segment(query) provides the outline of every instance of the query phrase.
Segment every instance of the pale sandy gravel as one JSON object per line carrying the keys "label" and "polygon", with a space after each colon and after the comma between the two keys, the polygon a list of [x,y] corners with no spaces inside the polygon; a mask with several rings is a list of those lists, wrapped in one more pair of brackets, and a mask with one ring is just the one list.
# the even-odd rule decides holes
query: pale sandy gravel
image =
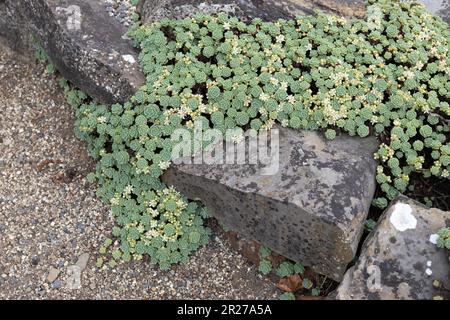
{"label": "pale sandy gravel", "polygon": [[[219,230],[214,231],[211,243],[193,255],[188,264],[176,266],[173,270],[164,272],[152,267],[145,261],[120,265],[114,271],[97,269],[94,265],[98,246],[109,233],[112,225],[108,207],[95,198],[95,186],[88,185],[84,178],[94,165],[88,156],[84,144],[76,139],[73,133],[74,116],[70,106],[66,104],[54,78],[45,75],[42,67],[19,61],[16,56],[0,46],[0,299],[95,299],[196,299],[200,298],[263,299],[277,298],[280,293],[274,285],[257,273],[256,267],[232,250]],[[90,253],[89,263],[82,275],[82,287],[79,291],[67,289],[67,267],[75,263],[81,253]],[[60,269],[59,288],[54,288],[45,280],[51,266]],[[73,178],[63,176],[71,171]],[[43,166],[47,159],[54,162]]]}

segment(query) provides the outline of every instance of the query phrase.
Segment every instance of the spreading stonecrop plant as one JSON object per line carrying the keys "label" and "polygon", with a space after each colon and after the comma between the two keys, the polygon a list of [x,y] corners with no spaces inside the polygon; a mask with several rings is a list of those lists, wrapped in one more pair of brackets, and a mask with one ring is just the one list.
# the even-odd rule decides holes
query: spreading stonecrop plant
{"label": "spreading stonecrop plant", "polygon": [[[148,255],[163,268],[187,259],[189,254],[207,241],[209,230],[202,225],[207,213],[202,206],[185,198],[160,180],[160,175],[170,166],[173,143],[170,136],[177,128],[194,128],[194,122],[223,131],[234,128],[268,130],[276,123],[288,128],[323,131],[326,139],[333,139],[340,134],[364,137],[375,134],[382,142],[374,157],[379,161],[376,177],[384,196],[373,200],[376,206],[385,207],[397,194],[408,190],[412,174],[449,180],[450,152],[449,136],[450,94],[450,29],[441,19],[430,15],[422,5],[392,0],[368,0],[366,18],[350,20],[322,13],[316,15],[272,22],[255,19],[248,24],[225,14],[213,16],[199,14],[182,20],[164,19],[147,26],[136,26],[129,32],[140,51],[140,64],[148,80],[128,103],[105,106],[89,102],[83,93],[67,89],[68,101],[77,108],[76,134],[88,143],[92,156],[98,160],[96,171],[87,178],[99,183],[98,196],[110,204],[117,224],[113,233],[120,241],[120,249],[113,257],[128,260]],[[271,267],[265,261],[260,268],[264,272],[270,272]],[[283,267],[282,273],[291,272]]]}
{"label": "spreading stonecrop plant", "polygon": [[445,227],[441,229],[440,229],[438,233],[437,232],[438,236],[437,242],[436,244],[438,248],[450,250],[450,229],[449,227]]}

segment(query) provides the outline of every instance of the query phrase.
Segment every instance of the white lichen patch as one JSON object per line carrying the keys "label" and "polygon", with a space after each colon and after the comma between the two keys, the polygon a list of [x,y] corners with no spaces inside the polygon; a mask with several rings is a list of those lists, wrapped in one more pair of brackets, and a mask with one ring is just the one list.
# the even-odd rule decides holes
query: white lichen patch
{"label": "white lichen patch", "polygon": [[80,7],[76,5],[70,5],[70,6],[66,8],[60,7],[56,7],[56,13],[61,15],[62,14],[66,16],[67,18],[66,22],[66,26],[69,31],[77,31],[81,30],[82,16]]}
{"label": "white lichen patch", "polygon": [[389,220],[396,230],[401,232],[405,231],[409,229],[415,229],[417,225],[417,220],[412,213],[412,209],[410,205],[401,203],[397,203],[394,208],[394,211],[392,212]]}
{"label": "white lichen patch", "polygon": [[113,93],[113,90],[111,86],[107,85],[106,84],[105,88],[108,92]]}
{"label": "white lichen patch", "polygon": [[437,234],[432,234],[431,236],[430,234],[429,240],[431,243],[436,244],[439,237],[439,235]]}
{"label": "white lichen patch", "polygon": [[123,60],[131,64],[134,64],[136,62],[135,58],[131,55],[127,54],[129,55],[122,55]]}

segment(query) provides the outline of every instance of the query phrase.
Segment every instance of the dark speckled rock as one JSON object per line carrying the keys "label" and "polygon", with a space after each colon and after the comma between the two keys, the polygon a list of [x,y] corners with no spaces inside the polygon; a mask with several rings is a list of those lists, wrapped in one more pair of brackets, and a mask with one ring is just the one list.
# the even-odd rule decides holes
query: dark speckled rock
{"label": "dark speckled rock", "polygon": [[0,0],[0,44],[4,44],[6,45],[15,51],[22,53],[22,57],[32,58],[32,34],[28,26],[24,21],[26,21],[23,11],[17,5],[18,1],[12,0]]}
{"label": "dark speckled rock", "polygon": [[279,134],[279,170],[272,175],[263,175],[258,165],[248,164],[221,164],[216,161],[211,164],[175,164],[168,169],[163,177],[164,182],[175,187],[184,194],[193,199],[201,199],[218,219],[233,230],[256,240],[291,259],[312,267],[316,271],[339,281],[349,262],[354,258],[366,216],[375,190],[375,181],[374,177],[376,166],[373,155],[378,145],[375,138],[360,139],[344,135],[328,142],[317,132],[301,131],[277,127]]}
{"label": "dark speckled rock", "polygon": [[432,299],[437,294],[450,299],[449,291],[439,290],[433,287],[433,281],[437,280],[447,288],[450,288],[450,264],[445,250],[436,248],[433,238],[438,230],[444,226],[450,224],[450,212],[444,212],[437,209],[430,209],[404,196],[399,196],[386,211],[381,218],[377,227],[364,243],[360,257],[355,266],[348,270],[335,295],[339,299]]}
{"label": "dark speckled rock", "polygon": [[[249,20],[256,17],[260,17],[268,21],[273,21],[279,19],[288,19],[300,15],[304,15],[313,14],[315,10],[320,10],[349,18],[354,17],[363,18],[365,14],[365,0],[284,0],[280,1],[272,0],[216,0],[212,1],[208,0],[141,0],[138,6],[138,11],[141,15],[144,23],[150,23],[164,17],[177,18],[183,18],[199,12],[214,14],[218,12],[228,12],[229,14],[237,16],[244,20]],[[418,0],[418,2],[425,4],[430,11],[441,17],[448,23],[450,23],[450,0]]]}
{"label": "dark speckled rock", "polygon": [[300,15],[313,14],[315,10],[319,9],[346,17],[363,17],[365,12],[364,0],[285,0],[281,1],[269,0],[216,0],[212,1],[206,0],[141,0],[138,6],[138,12],[140,12],[143,19],[144,23],[150,23],[163,17],[180,18],[186,17],[198,12],[210,13],[225,12],[239,17],[244,20],[248,20],[257,17],[262,18],[268,21],[273,21],[279,19],[287,19]]}
{"label": "dark speckled rock", "polygon": [[[130,40],[124,39],[126,29],[113,18],[109,17],[101,2],[94,0],[0,0],[0,36],[9,40],[15,50],[30,48],[30,35],[34,35],[37,40],[44,48],[63,76],[98,101],[106,103],[121,102],[127,101],[144,81],[144,77],[139,68],[137,61],[137,55]],[[2,11],[6,14],[1,16]]]}

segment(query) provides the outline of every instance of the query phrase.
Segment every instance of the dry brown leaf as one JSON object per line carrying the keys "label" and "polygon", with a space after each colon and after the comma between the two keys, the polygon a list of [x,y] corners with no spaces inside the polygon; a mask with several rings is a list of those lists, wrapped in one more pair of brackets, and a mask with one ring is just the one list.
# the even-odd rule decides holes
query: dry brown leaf
{"label": "dry brown leaf", "polygon": [[279,280],[277,287],[282,290],[288,292],[295,292],[299,290],[302,286],[302,278],[299,274],[295,274],[288,277],[285,277]]}

